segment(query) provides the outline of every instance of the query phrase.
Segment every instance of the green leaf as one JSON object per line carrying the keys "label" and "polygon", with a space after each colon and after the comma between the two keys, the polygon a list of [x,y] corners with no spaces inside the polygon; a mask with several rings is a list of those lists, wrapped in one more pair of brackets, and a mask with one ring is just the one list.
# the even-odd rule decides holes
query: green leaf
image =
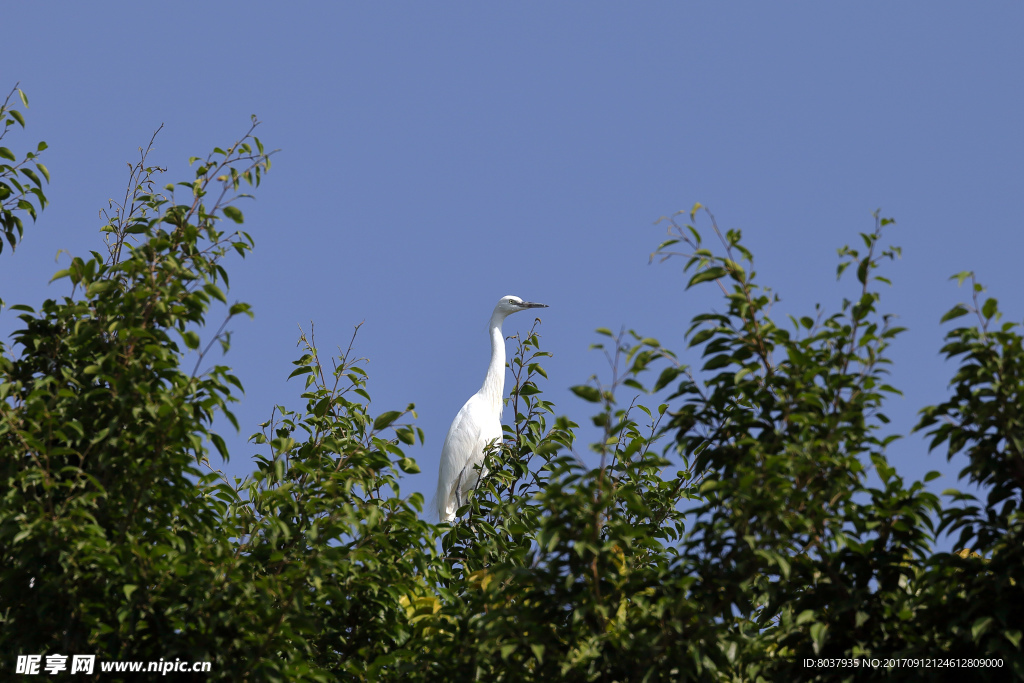
{"label": "green leaf", "polygon": [[601,395],[598,389],[588,385],[577,385],[570,387],[570,390],[579,397],[589,402],[596,403],[601,402]]}
{"label": "green leaf", "polygon": [[718,331],[714,328],[705,328],[693,335],[689,342],[688,347],[692,347],[705,342],[713,336]]}
{"label": "green leaf", "polygon": [[871,266],[871,262],[866,258],[858,264],[857,273],[857,279],[862,284],[866,284],[869,270]]}
{"label": "green leaf", "polygon": [[814,653],[820,653],[821,649],[824,644],[828,628],[826,624],[820,622],[816,622],[810,626],[810,634],[813,644]]}
{"label": "green leaf", "polygon": [[520,396],[529,396],[536,395],[542,393],[540,389],[534,384],[529,382],[523,384],[520,388],[519,393]]}
{"label": "green leaf", "polygon": [[226,297],[221,289],[212,283],[208,283],[203,286],[203,290],[212,298],[217,300],[225,304],[227,303]]}
{"label": "green leaf", "polygon": [[211,440],[216,448],[218,452],[225,461],[229,461],[229,454],[224,439],[219,434],[211,433],[210,436]]}
{"label": "green leaf", "polygon": [[982,315],[987,319],[991,319],[996,314],[998,307],[997,299],[992,298],[988,298],[983,305],[982,310]]}
{"label": "green leaf", "polygon": [[994,621],[993,617],[987,616],[978,618],[972,625],[971,630],[972,638],[976,641],[987,631]]}
{"label": "green leaf", "polygon": [[401,442],[407,445],[414,445],[415,441],[415,433],[411,427],[402,427],[396,429],[396,435]]}
{"label": "green leaf", "polygon": [[200,338],[196,332],[190,330],[182,333],[182,337],[185,344],[189,349],[194,350],[198,348],[200,343]]}
{"label": "green leaf", "polygon": [[700,493],[704,494],[704,493],[712,491],[720,486],[721,482],[717,480],[713,479],[708,479],[701,483],[698,489]]}
{"label": "green leaf", "polygon": [[962,304],[957,304],[944,315],[940,320],[940,324],[962,316],[969,312],[967,308]]}
{"label": "green leaf", "polygon": [[752,372],[757,366],[746,366],[735,373],[733,379],[734,384],[738,384],[742,381],[744,377]]}
{"label": "green leaf", "polygon": [[42,187],[42,182],[37,174],[31,169],[25,168],[19,169],[23,175],[27,177],[38,187]]}
{"label": "green leaf", "polygon": [[727,354],[720,354],[713,357],[706,362],[703,367],[704,370],[712,370],[721,368],[729,365],[734,361],[733,357]]}
{"label": "green leaf", "polygon": [[244,222],[243,214],[238,208],[229,205],[224,207],[223,210],[224,215],[236,223],[240,224]]}
{"label": "green leaf", "polygon": [[659,391],[665,387],[678,377],[681,374],[683,374],[684,370],[673,366],[669,366],[662,371],[653,388],[655,392]]}
{"label": "green leaf", "polygon": [[386,428],[398,419],[402,413],[398,411],[389,411],[380,415],[374,420],[373,427],[374,431]]}
{"label": "green leaf", "polygon": [[957,280],[958,287],[962,285],[965,280],[973,276],[973,271],[963,271],[949,278]]}
{"label": "green leaf", "polygon": [[116,283],[108,280],[102,280],[90,283],[86,290],[86,296],[91,299],[106,292],[111,289],[117,287]]}
{"label": "green leaf", "polygon": [[727,275],[727,272],[725,268],[718,266],[711,267],[699,272],[691,278],[687,286],[688,289],[700,283],[721,278]]}
{"label": "green leaf", "polygon": [[780,554],[775,556],[775,560],[779,568],[780,574],[783,580],[788,580],[791,573],[791,565],[788,558]]}
{"label": "green leaf", "polygon": [[727,271],[731,277],[741,283],[745,281],[746,274],[744,269],[737,263],[727,258],[724,262]]}

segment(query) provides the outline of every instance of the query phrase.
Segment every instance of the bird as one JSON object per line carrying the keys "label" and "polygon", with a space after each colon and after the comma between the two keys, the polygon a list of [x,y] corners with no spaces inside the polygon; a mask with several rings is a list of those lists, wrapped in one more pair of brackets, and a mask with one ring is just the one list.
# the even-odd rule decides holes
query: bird
{"label": "bird", "polygon": [[518,296],[506,295],[500,299],[494,309],[489,322],[491,356],[482,387],[460,408],[449,429],[442,447],[435,504],[439,520],[443,522],[453,522],[458,509],[466,502],[468,494],[473,490],[479,477],[486,473],[475,468],[483,462],[485,449],[491,442],[500,443],[502,439],[501,419],[506,361],[506,351],[502,325],[507,316],[523,310],[549,307],[545,304],[524,301]]}

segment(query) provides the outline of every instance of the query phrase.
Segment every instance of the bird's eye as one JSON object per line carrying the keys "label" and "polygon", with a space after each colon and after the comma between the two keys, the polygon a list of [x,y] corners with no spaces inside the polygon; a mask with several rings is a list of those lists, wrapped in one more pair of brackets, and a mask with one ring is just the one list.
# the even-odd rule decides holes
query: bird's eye
{"label": "bird's eye", "polygon": [[508,301],[509,304],[514,304],[515,302],[514,300],[510,299]]}

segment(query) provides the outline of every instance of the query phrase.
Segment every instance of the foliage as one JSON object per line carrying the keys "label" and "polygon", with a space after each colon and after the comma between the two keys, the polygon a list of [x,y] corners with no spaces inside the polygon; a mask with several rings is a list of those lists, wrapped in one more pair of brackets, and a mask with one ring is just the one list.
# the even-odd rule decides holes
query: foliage
{"label": "foliage", "polygon": [[[13,251],[25,231],[19,212],[27,213],[34,221],[37,217],[37,212],[46,206],[47,200],[43,191],[43,180],[49,182],[50,178],[48,168],[36,159],[47,147],[46,143],[41,142],[36,145],[36,152],[27,152],[20,161],[15,153],[7,147],[0,145],[0,253],[2,253],[5,238]],[[0,105],[0,119],[4,127],[0,130],[0,143],[15,123],[25,128],[24,115],[10,102],[16,90],[23,106],[28,109],[28,98],[16,85]]]}
{"label": "foliage", "polygon": [[[111,205],[104,230],[108,253],[73,258],[54,278],[69,280],[70,295],[18,310],[21,326],[0,365],[0,646],[10,667],[16,654],[95,653],[100,660],[206,660],[214,678],[237,680],[821,680],[891,677],[892,664],[857,670],[807,668],[807,658],[999,658],[1003,668],[976,668],[975,678],[1024,678],[1021,635],[1024,359],[1019,325],[1008,323],[969,273],[974,299],[951,310],[946,321],[973,313],[979,322],[950,331],[943,353],[959,362],[949,399],[923,410],[919,429],[964,464],[962,475],[983,497],[949,491],[946,504],[919,481],[905,482],[887,461],[886,449],[899,435],[886,434],[887,348],[902,330],[879,311],[881,266],[900,252],[879,246],[890,220],[878,218],[858,249],[840,248],[839,277],[851,267],[857,281],[851,299],[780,326],[770,313],[775,295],[760,285],[739,231],[720,232],[711,213],[703,212],[722,249],[705,246],[695,210],[666,219],[671,234],[654,255],[684,259],[688,287],[718,285],[725,309],[693,317],[686,357],[702,359],[696,368],[679,362],[684,355],[635,332],[598,331],[611,374],[571,388],[593,407],[599,439],[581,454],[576,424],[543,398],[544,358],[537,326],[515,339],[509,426],[456,524],[434,525],[423,519],[420,494],[402,495],[403,476],[420,470],[402,449],[423,439],[413,407],[371,414],[366,374],[352,344],[334,360],[322,359],[311,327],[292,375],[305,383],[301,411],[278,406],[251,440],[257,451],[251,476],[230,481],[208,461],[209,443],[226,459],[226,442],[211,429],[216,413],[227,415],[240,382],[224,364],[206,365],[213,344],[229,349],[228,321],[250,309],[227,300],[227,256],[252,249],[250,235],[223,226],[242,223],[240,186],[257,186],[271,162],[253,127],[234,145],[195,159],[196,179],[157,189],[160,170],[142,150],[123,201]],[[13,249],[24,228],[17,216],[46,206],[40,183],[21,184],[33,155],[19,165],[0,167],[5,237]],[[958,534],[957,553],[935,552],[936,541],[945,533]],[[915,668],[916,678],[945,678],[940,668]],[[227,313],[215,331],[206,326],[217,305]]]}

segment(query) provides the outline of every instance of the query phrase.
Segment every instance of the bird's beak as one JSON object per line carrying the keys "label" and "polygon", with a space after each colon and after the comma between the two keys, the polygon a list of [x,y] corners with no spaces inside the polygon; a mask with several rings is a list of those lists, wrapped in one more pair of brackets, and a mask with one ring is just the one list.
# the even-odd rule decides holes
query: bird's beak
{"label": "bird's beak", "polygon": [[545,308],[549,306],[541,303],[529,302],[521,302],[520,306],[524,308]]}

